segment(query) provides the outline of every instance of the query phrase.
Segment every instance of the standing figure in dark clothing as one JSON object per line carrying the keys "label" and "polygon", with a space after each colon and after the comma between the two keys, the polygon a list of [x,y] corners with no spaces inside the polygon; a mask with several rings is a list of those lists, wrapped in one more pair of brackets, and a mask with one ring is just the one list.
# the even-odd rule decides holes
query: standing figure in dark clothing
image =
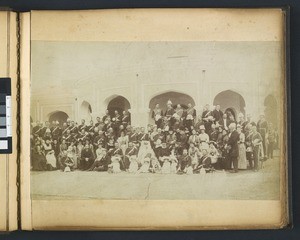
{"label": "standing figure in dark clothing", "polygon": [[163,112],[158,103],[157,105],[156,103],[155,107],[152,112],[152,118],[154,119],[155,123],[158,128],[161,128],[162,120]]}
{"label": "standing figure in dark clothing", "polygon": [[267,155],[266,148],[266,136],[268,132],[268,124],[266,120],[265,119],[264,113],[260,115],[260,119],[257,123],[257,129],[258,133],[260,133],[262,140],[263,150],[263,154],[264,156]]}
{"label": "standing figure in dark clothing", "polygon": [[184,121],[184,126],[188,128],[191,132],[191,127],[195,125],[194,124],[196,119],[196,111],[190,102],[189,104],[188,102],[188,107],[186,111],[186,115]]}
{"label": "standing figure in dark clothing", "polygon": [[216,125],[217,123],[222,124],[223,114],[224,113],[220,110],[220,106],[221,105],[217,104],[215,110],[213,110],[212,114],[214,118]]}
{"label": "standing figure in dark clothing", "polygon": [[59,126],[59,122],[57,121],[56,120],[54,127],[53,125],[52,133],[52,137],[54,141],[56,139],[57,141],[61,141],[60,140],[62,136],[62,130]]}
{"label": "standing figure in dark clothing", "polygon": [[82,118],[81,123],[78,127],[78,132],[81,132],[84,128],[85,132],[87,130],[87,126],[85,122],[85,119],[83,119]]}
{"label": "standing figure in dark clothing", "polygon": [[173,127],[174,124],[176,120],[173,116],[175,112],[174,108],[172,106],[172,102],[169,100],[167,104],[167,109],[165,113],[165,116],[168,123],[169,127]]}
{"label": "standing figure in dark clothing", "polygon": [[262,144],[263,140],[260,134],[257,130],[257,126],[256,128],[255,124],[252,124],[252,129],[251,140],[253,151],[254,169],[254,171],[258,171],[258,168],[259,156],[262,149]]}
{"label": "standing figure in dark clothing", "polygon": [[229,138],[226,147],[225,147],[228,151],[228,167],[230,170],[233,163],[233,171],[231,171],[235,173],[238,172],[238,162],[239,150],[238,146],[239,136],[238,132],[236,130],[236,125],[235,123],[231,123],[229,126]]}
{"label": "standing figure in dark clothing", "polygon": [[124,110],[123,113],[122,120],[121,118],[121,123],[124,127],[125,129],[129,124],[130,126],[130,120],[131,122],[130,116],[130,112],[129,114],[128,110]]}
{"label": "standing figure in dark clothing", "polygon": [[119,135],[119,128],[121,124],[122,120],[122,117],[117,110],[115,110],[114,115],[112,119],[112,127],[114,131],[115,138],[117,138]]}
{"label": "standing figure in dark clothing", "polygon": [[269,124],[267,143],[268,141],[268,153],[267,151],[268,158],[272,160],[273,158],[273,154],[275,142],[275,131],[273,127],[273,124],[271,123]]}
{"label": "standing figure in dark clothing", "polygon": [[212,114],[212,111],[210,111],[209,106],[210,105],[206,104],[203,111],[202,115],[202,119],[204,123],[205,128],[207,133],[211,131],[211,126],[214,121],[214,118]]}

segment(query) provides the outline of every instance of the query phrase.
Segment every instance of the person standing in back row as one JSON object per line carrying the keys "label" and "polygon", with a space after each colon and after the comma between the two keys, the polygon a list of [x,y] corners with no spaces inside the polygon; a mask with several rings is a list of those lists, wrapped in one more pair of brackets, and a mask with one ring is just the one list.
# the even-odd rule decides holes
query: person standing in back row
{"label": "person standing in back row", "polygon": [[262,142],[263,140],[260,134],[257,130],[257,127],[254,122],[252,125],[252,133],[251,138],[253,153],[254,167],[254,171],[258,171],[258,166],[260,151],[261,151],[263,147],[262,146]]}
{"label": "person standing in back row", "polygon": [[275,131],[273,127],[273,124],[271,123],[270,122],[267,136],[268,148],[267,147],[268,151],[267,150],[268,154],[268,158],[272,160],[273,158],[273,154],[275,142]]}
{"label": "person standing in back row", "polygon": [[229,159],[228,165],[228,169],[231,169],[232,164],[233,166],[233,171],[231,172],[235,173],[238,172],[238,165],[239,147],[238,149],[239,134],[236,130],[236,124],[234,123],[232,123],[228,126],[229,130],[229,138],[225,148],[228,150],[228,161]]}

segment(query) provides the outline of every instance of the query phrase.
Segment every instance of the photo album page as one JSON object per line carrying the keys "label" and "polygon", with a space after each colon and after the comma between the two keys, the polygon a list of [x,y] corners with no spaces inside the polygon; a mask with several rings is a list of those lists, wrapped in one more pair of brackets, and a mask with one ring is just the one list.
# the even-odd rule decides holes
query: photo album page
{"label": "photo album page", "polygon": [[21,87],[20,118],[21,227],[25,230],[141,230],[268,229],[284,228],[289,224],[288,205],[288,176],[286,60],[286,20],[285,11],[281,9],[118,9],[113,10],[57,11],[34,11],[20,14],[21,34]]}

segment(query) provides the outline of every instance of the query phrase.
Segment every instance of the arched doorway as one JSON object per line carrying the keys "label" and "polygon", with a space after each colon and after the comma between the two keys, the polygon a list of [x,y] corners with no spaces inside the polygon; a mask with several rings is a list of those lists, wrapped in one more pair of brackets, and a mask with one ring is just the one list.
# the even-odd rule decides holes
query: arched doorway
{"label": "arched doorway", "polygon": [[92,118],[92,110],[91,106],[87,101],[83,101],[80,107],[80,118],[86,120],[86,121],[90,121]]}
{"label": "arched doorway", "polygon": [[234,116],[236,120],[238,120],[237,117],[239,113],[243,113],[245,116],[245,101],[243,97],[238,93],[231,90],[225,90],[227,91],[223,91],[216,95],[213,102],[213,105],[220,105],[221,110],[224,112],[229,112]]}
{"label": "arched doorway", "polygon": [[107,108],[109,112],[110,116],[113,116],[115,111],[117,110],[121,115],[124,110],[126,110],[125,111],[130,109],[131,107],[130,102],[124,97],[119,95],[110,100],[107,106]]}
{"label": "arched doorway", "polygon": [[169,91],[155,96],[150,100],[149,105],[150,110],[149,121],[151,123],[155,122],[154,121],[152,118],[152,111],[157,103],[158,104],[159,104],[161,109],[165,112],[167,108],[167,104],[168,100],[171,100],[173,108],[176,108],[177,104],[179,104],[183,107],[182,108],[186,109],[188,104],[190,103],[194,106],[195,106],[195,102],[192,97],[186,94],[178,92],[173,91]]}
{"label": "arched doorway", "polygon": [[268,122],[273,123],[274,127],[277,127],[278,120],[277,118],[278,114],[277,103],[276,98],[272,95],[268,95],[265,99],[264,103],[265,109],[265,117],[267,121]]}
{"label": "arched doorway", "polygon": [[48,120],[51,124],[54,121],[58,121],[60,126],[62,126],[63,123],[66,122],[69,117],[68,114],[64,113],[66,112],[60,111],[56,111],[51,113],[50,112]]}

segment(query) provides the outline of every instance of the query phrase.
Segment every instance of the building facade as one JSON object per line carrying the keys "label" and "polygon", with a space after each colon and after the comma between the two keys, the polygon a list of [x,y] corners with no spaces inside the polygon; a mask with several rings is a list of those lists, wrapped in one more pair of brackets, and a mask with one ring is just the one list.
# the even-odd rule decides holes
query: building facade
{"label": "building facade", "polygon": [[[79,46],[51,44],[45,45],[33,45],[33,58],[32,63],[35,67],[32,74],[31,113],[32,121],[50,121],[57,120],[62,122],[69,118],[79,122],[82,118],[88,121],[104,115],[106,109],[123,111],[130,110],[132,125],[143,126],[153,122],[151,118],[151,111],[157,102],[164,109],[169,98],[174,104],[181,104],[185,106],[189,103],[193,104],[200,115],[205,104],[212,106],[219,104],[222,110],[230,109],[236,116],[240,113],[252,115],[257,120],[260,114],[265,113],[267,120],[275,124],[279,122],[279,113],[282,109],[280,98],[282,96],[284,77],[281,70],[281,63],[282,47],[277,43],[210,43],[160,43],[150,44],[143,43],[132,45],[125,44],[91,45],[91,44],[83,46],[81,52]],[[85,61],[73,60],[77,50]]]}

